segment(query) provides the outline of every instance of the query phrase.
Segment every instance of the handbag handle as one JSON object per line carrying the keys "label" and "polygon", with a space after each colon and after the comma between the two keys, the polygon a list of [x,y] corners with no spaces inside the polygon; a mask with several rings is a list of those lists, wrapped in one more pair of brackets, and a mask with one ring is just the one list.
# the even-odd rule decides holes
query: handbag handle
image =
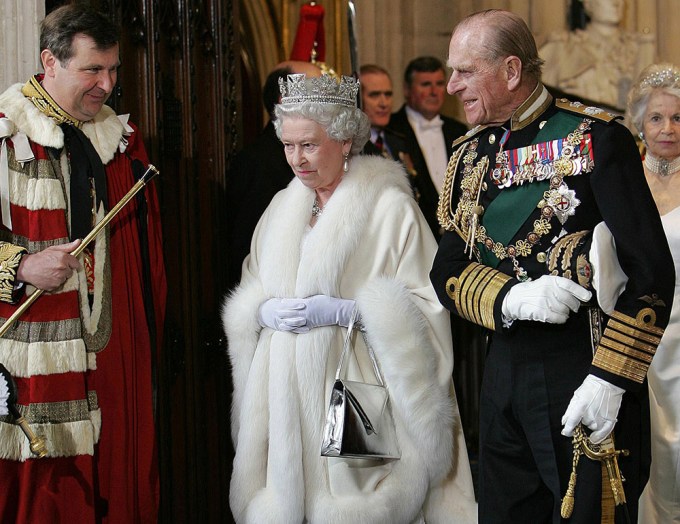
{"label": "handbag handle", "polygon": [[[352,312],[345,337],[344,342],[343,349],[336,372],[335,380],[339,380],[341,376],[345,361],[351,350],[351,340],[355,325],[356,322],[359,315],[358,308],[355,306]],[[384,380],[372,347],[371,347],[364,331],[361,331],[374,371],[379,386],[385,387]]]}

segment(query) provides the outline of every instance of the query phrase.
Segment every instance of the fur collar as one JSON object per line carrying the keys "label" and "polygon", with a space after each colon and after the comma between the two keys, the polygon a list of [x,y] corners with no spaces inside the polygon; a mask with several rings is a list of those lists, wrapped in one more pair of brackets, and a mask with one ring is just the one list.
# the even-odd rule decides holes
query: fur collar
{"label": "fur collar", "polygon": [[[272,204],[274,212],[267,213],[268,224],[262,225],[266,235],[262,244],[267,247],[260,262],[261,278],[266,291],[271,296],[308,296],[319,293],[335,296],[339,295],[339,281],[348,260],[355,251],[372,211],[386,194],[397,192],[403,194],[405,198],[411,198],[411,188],[401,165],[396,162],[375,156],[358,156],[351,160],[349,172],[345,175],[325,207],[314,228],[309,231],[306,225],[309,221],[315,193],[296,179],[292,180],[287,189],[277,194]],[[290,248],[290,246],[301,246],[300,250]]]}
{"label": "fur collar", "polygon": [[[30,140],[44,147],[49,147],[60,149],[64,146],[63,132],[55,122],[37,109],[21,92],[22,84],[18,83],[8,88],[4,93],[0,94],[0,112],[4,113],[16,126],[19,131],[25,133]],[[89,138],[104,164],[111,161],[123,136],[124,128],[114,111],[105,104],[92,121],[83,123],[82,129],[85,134]]]}

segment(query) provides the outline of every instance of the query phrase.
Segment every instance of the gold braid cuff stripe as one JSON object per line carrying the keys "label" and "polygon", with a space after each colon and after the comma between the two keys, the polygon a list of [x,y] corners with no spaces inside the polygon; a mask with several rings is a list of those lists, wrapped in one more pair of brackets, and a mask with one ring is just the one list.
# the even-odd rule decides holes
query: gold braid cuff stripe
{"label": "gold braid cuff stripe", "polygon": [[23,255],[27,253],[26,249],[20,246],[5,242],[0,242],[0,300],[11,304],[14,300],[13,299],[16,275],[19,264]]}
{"label": "gold braid cuff stripe", "polygon": [[598,349],[593,361],[593,365],[607,371],[619,376],[636,382],[641,384],[644,380],[649,366],[629,358],[619,353],[612,351],[600,346]]}
{"label": "gold braid cuff stripe", "polygon": [[471,263],[458,278],[452,276],[447,282],[446,292],[454,302],[458,314],[465,319],[495,331],[494,305],[501,288],[512,278],[492,268],[476,263]]}
{"label": "gold braid cuff stripe", "polygon": [[601,344],[608,349],[624,354],[643,362],[650,364],[652,360],[654,353],[650,353],[644,350],[633,349],[632,347],[622,343],[617,342],[607,337],[608,334],[605,330],[605,336],[601,340]]}
{"label": "gold braid cuff stripe", "polygon": [[609,327],[621,333],[656,346],[660,343],[661,337],[663,330],[659,333],[649,334],[617,321],[612,317],[608,323],[608,327]]}
{"label": "gold braid cuff stripe", "polygon": [[635,348],[648,354],[650,359],[655,353],[659,343],[660,343],[660,339],[658,338],[650,340],[640,337],[631,336],[628,334],[616,331],[614,327],[609,324],[604,334],[605,337],[626,347]]}
{"label": "gold braid cuff stripe", "polygon": [[612,373],[639,383],[643,382],[652,359],[660,342],[664,330],[655,326],[656,315],[651,308],[643,308],[635,318],[614,311],[608,324],[594,358],[593,365]]}
{"label": "gold braid cuff stripe", "polygon": [[[656,314],[651,308],[644,308],[638,312],[637,316],[634,318],[617,311],[612,311],[611,317],[619,321],[632,327],[636,331],[635,338],[643,338],[638,334],[643,334],[642,331],[645,331],[650,334],[658,336],[659,340],[663,335],[664,329],[655,326]],[[649,321],[645,321],[644,318],[649,318]]]}

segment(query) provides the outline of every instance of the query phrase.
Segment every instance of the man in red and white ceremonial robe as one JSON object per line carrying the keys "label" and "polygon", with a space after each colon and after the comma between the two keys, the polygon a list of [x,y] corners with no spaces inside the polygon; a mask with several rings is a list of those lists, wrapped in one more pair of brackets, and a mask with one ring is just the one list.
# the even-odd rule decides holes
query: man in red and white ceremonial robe
{"label": "man in red and white ceremonial robe", "polygon": [[35,288],[46,290],[0,341],[0,359],[18,383],[18,409],[36,433],[46,438],[47,458],[33,458],[27,441],[11,415],[0,416],[0,522],[102,522],[117,523],[154,522],[157,518],[159,484],[152,399],[152,364],[160,338],[166,294],[158,200],[153,186],[146,186],[144,198],[130,201],[79,258],[71,255],[86,233],[127,193],[149,162],[137,128],[104,104],[114,88],[119,64],[118,31],[107,19],[87,6],[68,5],[51,12],[42,23],[40,47],[44,73],[7,89],[0,97],[0,320],[5,321]]}

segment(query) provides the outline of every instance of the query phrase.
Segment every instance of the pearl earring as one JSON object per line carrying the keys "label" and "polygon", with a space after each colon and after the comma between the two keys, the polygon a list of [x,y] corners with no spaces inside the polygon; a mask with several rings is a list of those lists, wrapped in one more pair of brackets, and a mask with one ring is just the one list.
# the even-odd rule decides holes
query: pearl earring
{"label": "pearl earring", "polygon": [[344,155],[343,168],[343,172],[347,173],[349,169],[349,165],[348,158],[349,154],[348,153]]}
{"label": "pearl earring", "polygon": [[645,146],[647,145],[647,143],[645,139],[644,134],[643,132],[640,132],[638,136]]}

